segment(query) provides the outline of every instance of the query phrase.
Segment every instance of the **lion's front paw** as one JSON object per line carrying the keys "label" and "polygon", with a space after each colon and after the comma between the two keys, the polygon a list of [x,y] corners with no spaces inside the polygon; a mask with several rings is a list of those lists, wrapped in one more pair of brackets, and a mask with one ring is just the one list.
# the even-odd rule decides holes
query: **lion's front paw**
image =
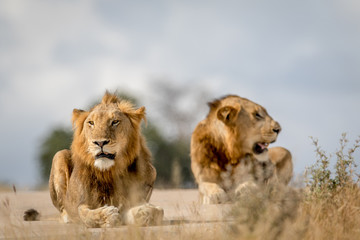
{"label": "lion's front paw", "polygon": [[162,222],[164,214],[164,210],[161,208],[148,203],[143,205],[129,209],[125,216],[125,220],[126,224],[133,224],[143,226],[156,225],[160,225]]}
{"label": "lion's front paw", "polygon": [[224,203],[228,201],[228,196],[226,192],[220,187],[217,184],[213,183],[203,183],[199,186],[199,190],[202,196],[201,202],[204,204],[215,204]]}
{"label": "lion's front paw", "polygon": [[221,189],[221,192],[220,190],[214,193],[212,193],[206,196],[206,195],[203,196],[202,203],[205,204],[217,204],[224,203],[228,201],[228,197],[225,191]]}
{"label": "lion's front paw", "polygon": [[99,208],[100,219],[100,227],[114,227],[120,225],[120,217],[119,210],[117,207],[111,206],[106,206]]}
{"label": "lion's front paw", "polygon": [[60,222],[62,223],[66,223],[66,224],[71,222],[68,214],[66,210],[64,209],[61,213]]}
{"label": "lion's front paw", "polygon": [[235,190],[235,197],[237,198],[244,197],[257,191],[259,186],[255,183],[251,181],[246,181],[246,182],[239,184],[237,188]]}
{"label": "lion's front paw", "polygon": [[82,220],[87,227],[114,227],[120,225],[121,221],[120,219],[119,209],[113,206],[105,206],[100,208],[92,210],[89,209],[84,207],[79,209],[79,214]]}

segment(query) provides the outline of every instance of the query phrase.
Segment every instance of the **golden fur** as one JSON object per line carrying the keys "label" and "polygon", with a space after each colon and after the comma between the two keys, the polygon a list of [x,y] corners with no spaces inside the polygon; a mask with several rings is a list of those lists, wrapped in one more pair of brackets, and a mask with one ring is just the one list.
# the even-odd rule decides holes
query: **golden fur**
{"label": "golden fur", "polygon": [[280,147],[267,149],[269,144],[275,142],[281,129],[280,125],[269,116],[265,108],[247,99],[232,95],[230,95],[209,103],[210,110],[207,117],[199,123],[192,134],[191,145],[191,167],[196,180],[199,185],[199,190],[203,203],[218,203],[225,202],[245,192],[247,187],[249,187],[272,180],[285,184],[289,182],[292,176],[292,163],[290,151]]}
{"label": "golden fur", "polygon": [[141,119],[145,119],[145,108],[134,109],[130,102],[118,99],[117,96],[107,92],[104,96],[101,103],[95,106],[89,111],[74,109],[72,119],[74,130],[73,141],[70,150],[59,151],[54,157],[49,181],[50,193],[54,206],[60,211],[63,221],[68,222],[72,221],[84,223],[87,227],[110,227],[125,223],[135,223],[143,225],[153,224],[162,220],[163,210],[147,203],[151,195],[152,189],[157,174],[151,163],[151,156],[140,130]]}

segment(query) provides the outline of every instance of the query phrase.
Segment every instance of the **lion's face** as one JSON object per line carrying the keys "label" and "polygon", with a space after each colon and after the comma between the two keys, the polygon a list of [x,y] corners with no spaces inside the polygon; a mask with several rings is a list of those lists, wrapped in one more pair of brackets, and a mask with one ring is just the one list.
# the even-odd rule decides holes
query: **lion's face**
{"label": "lion's face", "polygon": [[221,100],[217,109],[217,118],[227,126],[225,131],[227,131],[227,142],[231,147],[235,156],[237,155],[252,154],[260,161],[268,159],[267,154],[269,144],[275,142],[281,130],[279,123],[273,120],[271,116],[267,112],[265,108],[249,100],[235,96],[230,96]]}
{"label": "lion's face", "polygon": [[84,123],[84,132],[87,142],[89,152],[94,159],[94,165],[101,170],[106,170],[113,166],[115,163],[116,156],[120,155],[128,143],[128,136],[130,135],[131,127],[130,119],[123,113],[119,109],[115,104],[108,106],[98,106],[89,114]]}
{"label": "lion's face", "polygon": [[87,164],[91,164],[101,171],[109,170],[116,165],[121,168],[127,167],[139,148],[140,128],[140,122],[145,116],[145,108],[134,109],[130,103],[125,101],[121,101],[112,95],[105,95],[101,103],[88,112],[75,109],[73,113],[73,121],[76,126],[81,126],[76,131],[74,135],[73,151],[78,152],[82,155],[86,155]]}

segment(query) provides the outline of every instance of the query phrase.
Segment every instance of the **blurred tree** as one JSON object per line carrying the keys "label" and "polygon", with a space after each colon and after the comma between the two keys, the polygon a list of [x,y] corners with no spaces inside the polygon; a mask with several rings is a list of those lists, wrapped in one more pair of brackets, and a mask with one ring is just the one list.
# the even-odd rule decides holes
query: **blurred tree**
{"label": "blurred tree", "polygon": [[206,104],[209,99],[209,92],[206,88],[187,84],[175,84],[165,80],[167,79],[161,79],[157,80],[154,80],[151,86],[152,99],[154,107],[154,112],[152,112],[154,119],[161,124],[161,130],[167,137],[184,141],[189,141],[193,130],[193,128],[198,121],[205,116],[207,109]]}
{"label": "blurred tree", "polygon": [[[155,152],[154,159],[154,163],[158,172],[157,182],[161,185],[165,187],[169,185],[176,186],[181,182],[180,186],[187,188],[195,187],[194,181],[191,169],[190,148],[190,144],[191,134],[198,121],[205,115],[206,107],[206,101],[209,100],[209,91],[204,87],[195,86],[191,84],[182,84],[182,85],[171,83],[165,79],[154,80],[151,86],[152,100],[155,107],[153,115],[158,127],[162,126],[158,131],[165,140],[163,142],[159,152]],[[179,177],[179,172],[181,172],[181,180]],[[204,111],[199,111],[200,108]]]}
{"label": "blurred tree", "polygon": [[72,141],[72,132],[70,128],[62,127],[57,127],[51,131],[48,136],[46,136],[41,145],[40,150],[39,157],[39,161],[41,168],[41,175],[44,182],[48,181],[51,169],[52,159],[56,152],[63,149],[69,149]]}
{"label": "blurred tree", "polygon": [[[153,124],[149,122],[148,126],[142,130],[143,132],[149,147],[152,153],[153,157],[153,163],[157,171],[157,175],[156,186],[159,187],[169,188],[172,187],[194,187],[194,183],[191,171],[190,164],[190,159],[189,155],[190,149],[190,140],[182,141],[178,139],[168,139],[162,135],[160,131]],[[178,178],[180,174],[181,178]]]}

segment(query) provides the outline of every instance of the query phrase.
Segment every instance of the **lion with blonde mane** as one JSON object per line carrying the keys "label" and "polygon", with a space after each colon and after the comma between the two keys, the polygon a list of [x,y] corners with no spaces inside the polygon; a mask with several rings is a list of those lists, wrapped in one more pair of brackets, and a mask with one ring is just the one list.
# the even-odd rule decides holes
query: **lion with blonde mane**
{"label": "lion with blonde mane", "polygon": [[146,225],[159,224],[163,217],[163,210],[148,203],[156,176],[156,171],[151,162],[151,156],[140,130],[141,121],[145,118],[145,107],[135,109],[131,103],[120,99],[115,95],[106,92],[101,102],[89,111],[74,109],[72,119],[74,130],[73,141],[70,150],[64,150],[57,152],[53,159],[49,183],[50,193],[53,204],[60,211],[62,220],[66,222],[82,222],[88,227],[112,227],[122,224],[133,224]]}
{"label": "lion with blonde mane", "polygon": [[196,180],[198,184],[202,203],[209,204],[222,203],[233,200],[242,195],[246,194],[248,188],[253,188],[270,181],[286,185],[291,180],[293,168],[292,159],[290,152],[284,148],[280,147],[268,148],[269,144],[275,142],[281,130],[279,123],[273,120],[267,112],[265,108],[247,99],[232,95],[227,96],[209,103],[210,110],[206,118],[197,125],[192,135],[191,144],[191,167]]}

